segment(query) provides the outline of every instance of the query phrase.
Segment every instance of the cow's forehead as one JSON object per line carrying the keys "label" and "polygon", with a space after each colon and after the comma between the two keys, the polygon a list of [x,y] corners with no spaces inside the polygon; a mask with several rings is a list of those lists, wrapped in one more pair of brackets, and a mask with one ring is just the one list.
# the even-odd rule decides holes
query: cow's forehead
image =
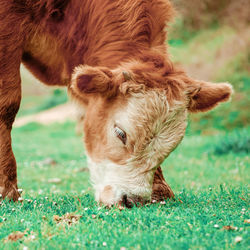
{"label": "cow's forehead", "polygon": [[180,110],[184,112],[185,108],[185,103],[178,101],[174,102],[170,107],[169,102],[165,91],[156,89],[158,90],[141,91],[143,92],[132,94],[128,99],[125,107],[121,107],[115,115],[115,121],[119,124],[131,135],[139,133],[145,134],[145,136],[153,138],[162,133],[167,126],[180,114]]}
{"label": "cow's forehead", "polygon": [[167,116],[168,111],[169,107],[168,102],[166,96],[163,91],[161,94],[160,91],[142,91],[138,93],[133,93],[129,96],[125,107],[122,107],[116,115],[116,120],[120,123],[124,124],[126,126],[130,129],[130,125],[132,127],[134,132],[134,126],[141,127],[145,130],[150,126],[147,125],[153,124],[156,118],[161,119]]}

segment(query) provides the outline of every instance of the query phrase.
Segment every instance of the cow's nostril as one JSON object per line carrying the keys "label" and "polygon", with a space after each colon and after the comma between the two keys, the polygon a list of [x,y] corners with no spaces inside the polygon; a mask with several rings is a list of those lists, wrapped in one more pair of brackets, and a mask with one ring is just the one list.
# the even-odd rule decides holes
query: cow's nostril
{"label": "cow's nostril", "polygon": [[129,196],[125,195],[127,194],[123,195],[122,199],[122,203],[128,208],[132,208],[134,204],[133,200],[127,197]]}

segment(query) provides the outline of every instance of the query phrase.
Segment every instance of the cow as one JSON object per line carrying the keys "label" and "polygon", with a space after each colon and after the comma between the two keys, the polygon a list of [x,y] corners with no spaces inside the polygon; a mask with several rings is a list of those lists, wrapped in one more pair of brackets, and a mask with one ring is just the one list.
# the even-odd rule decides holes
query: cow
{"label": "cow", "polygon": [[0,194],[16,201],[20,195],[17,188],[16,162],[11,145],[11,130],[21,99],[20,65],[22,62],[34,76],[47,85],[67,86],[69,94],[84,110],[84,139],[91,181],[94,187],[96,200],[104,205],[109,206],[121,203],[129,207],[132,203],[149,201],[151,196],[164,195],[173,196],[172,191],[164,180],[160,167],[165,158],[176,148],[183,138],[187,124],[187,112],[202,112],[210,110],[222,102],[228,101],[232,92],[232,86],[227,83],[216,84],[193,79],[171,62],[166,43],[167,35],[167,25],[175,13],[169,0],[11,0],[0,0]]}

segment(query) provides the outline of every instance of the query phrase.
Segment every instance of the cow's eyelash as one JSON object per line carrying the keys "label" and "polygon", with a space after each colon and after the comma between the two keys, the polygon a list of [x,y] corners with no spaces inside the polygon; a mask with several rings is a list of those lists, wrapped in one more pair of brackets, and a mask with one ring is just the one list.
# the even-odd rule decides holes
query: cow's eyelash
{"label": "cow's eyelash", "polygon": [[125,146],[126,144],[127,139],[126,132],[122,130],[122,129],[117,126],[115,126],[114,129],[116,136],[122,141]]}

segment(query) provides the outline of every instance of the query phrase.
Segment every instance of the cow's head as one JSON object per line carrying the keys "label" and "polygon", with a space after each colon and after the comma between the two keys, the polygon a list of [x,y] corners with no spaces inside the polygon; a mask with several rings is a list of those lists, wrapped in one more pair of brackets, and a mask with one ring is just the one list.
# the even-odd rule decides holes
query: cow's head
{"label": "cow's head", "polygon": [[72,96],[83,104],[86,108],[84,127],[85,142],[91,178],[95,191],[96,200],[106,205],[110,205],[129,200],[138,201],[149,200],[151,195],[153,178],[155,170],[180,142],[184,135],[187,123],[187,112],[193,112],[208,111],[216,106],[219,102],[223,102],[228,100],[232,92],[231,86],[226,83],[216,84],[193,80],[186,76],[183,72],[175,70],[171,63],[159,56],[154,57],[144,57],[138,61],[129,62],[113,70],[103,67],[93,67],[82,65],[77,67],[74,72],[69,90]]}

